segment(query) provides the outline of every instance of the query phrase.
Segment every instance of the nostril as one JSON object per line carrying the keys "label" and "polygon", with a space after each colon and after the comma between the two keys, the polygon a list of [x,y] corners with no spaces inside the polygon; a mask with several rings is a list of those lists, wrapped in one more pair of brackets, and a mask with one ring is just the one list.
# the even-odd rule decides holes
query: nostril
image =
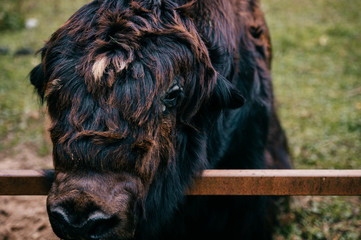
{"label": "nostril", "polygon": [[67,224],[70,224],[70,220],[67,215],[65,210],[64,209],[60,207],[56,207],[56,208],[51,209],[50,214],[51,217],[55,219],[59,222],[65,224],[63,223]]}
{"label": "nostril", "polygon": [[51,209],[49,213],[51,221],[53,226],[55,225],[58,230],[59,235],[63,235],[70,236],[73,238],[82,237],[86,237],[90,239],[100,239],[110,232],[119,223],[119,219],[115,216],[110,216],[101,211],[95,211],[89,214],[87,217],[83,216],[80,221],[79,215],[83,214],[74,214],[74,216],[67,212],[64,208],[60,207],[56,207]]}
{"label": "nostril", "polygon": [[89,218],[87,225],[88,231],[88,236],[92,239],[99,239],[103,237],[105,235],[118,224],[119,224],[119,220],[117,217],[113,216],[114,217],[96,214],[92,215],[96,217],[92,218]]}

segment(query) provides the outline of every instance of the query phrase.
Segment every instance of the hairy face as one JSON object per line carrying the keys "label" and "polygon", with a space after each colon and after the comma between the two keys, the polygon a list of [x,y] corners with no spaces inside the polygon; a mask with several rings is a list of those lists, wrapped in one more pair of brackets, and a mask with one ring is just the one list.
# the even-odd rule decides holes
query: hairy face
{"label": "hairy face", "polygon": [[[42,63],[31,72],[31,80],[42,97],[46,99],[51,120],[50,132],[53,143],[53,155],[55,171],[55,180],[48,198],[48,213],[55,233],[65,239],[129,239],[133,237],[139,223],[152,216],[147,208],[153,204],[152,209],[175,207],[179,198],[194,174],[207,166],[206,131],[222,108],[242,106],[243,99],[227,80],[217,75],[209,59],[207,49],[198,34],[192,22],[184,13],[189,6],[178,7],[170,1],[166,3],[142,3],[134,1],[97,1],[85,6],[72,16],[65,25],[55,32],[42,50]],[[175,199],[170,203],[155,200],[161,195],[166,199]]]}

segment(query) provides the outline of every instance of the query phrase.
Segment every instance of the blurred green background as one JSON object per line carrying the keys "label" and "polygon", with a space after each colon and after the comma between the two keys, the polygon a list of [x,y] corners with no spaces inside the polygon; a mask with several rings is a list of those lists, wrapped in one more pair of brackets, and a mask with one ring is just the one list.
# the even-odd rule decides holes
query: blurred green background
{"label": "blurred green background", "polygon": [[[287,133],[295,167],[300,168],[315,168],[338,169],[361,168],[361,32],[360,28],[361,18],[361,5],[358,0],[263,0],[262,4],[271,33],[273,48],[273,78],[280,118]],[[74,11],[88,1],[82,0],[16,0],[10,1],[0,0],[0,165],[2,157],[16,155],[16,146],[25,146],[35,150],[39,156],[49,155],[51,151],[46,136],[44,107],[40,106],[38,99],[29,83],[28,72],[40,62],[40,57],[34,54],[58,27],[62,25]],[[291,213],[280,217],[282,224],[274,239],[361,239],[360,197],[298,197],[292,199]]]}

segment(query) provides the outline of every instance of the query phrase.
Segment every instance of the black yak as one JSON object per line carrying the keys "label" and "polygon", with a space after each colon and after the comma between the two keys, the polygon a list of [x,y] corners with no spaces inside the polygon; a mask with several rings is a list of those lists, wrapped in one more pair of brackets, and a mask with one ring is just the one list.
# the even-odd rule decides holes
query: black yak
{"label": "black yak", "polygon": [[286,139],[275,112],[270,72],[271,50],[269,35],[258,1],[254,0],[96,0],[82,7],[59,29],[54,33],[41,50],[42,62],[32,70],[30,77],[40,96],[46,102],[51,120],[50,133],[53,144],[53,158],[55,170],[55,179],[48,196],[47,209],[54,232],[64,239],[271,239],[274,211],[267,197],[246,197],[184,196],[185,191],[200,172],[207,168],[232,169],[289,168]]}

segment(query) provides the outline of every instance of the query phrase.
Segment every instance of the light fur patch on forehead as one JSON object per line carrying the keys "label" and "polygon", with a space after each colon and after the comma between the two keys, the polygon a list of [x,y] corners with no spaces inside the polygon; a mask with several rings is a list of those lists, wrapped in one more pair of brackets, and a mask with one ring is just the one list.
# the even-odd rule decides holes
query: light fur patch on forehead
{"label": "light fur patch on forehead", "polygon": [[113,57],[112,62],[116,69],[116,73],[117,71],[118,73],[122,71],[127,67],[128,63],[126,62],[121,58],[114,58]]}
{"label": "light fur patch on forehead", "polygon": [[106,56],[103,57],[95,61],[92,68],[92,71],[94,78],[95,81],[99,81],[102,77],[106,68],[109,64],[110,61],[109,60]]}
{"label": "light fur patch on forehead", "polygon": [[96,60],[93,65],[92,70],[93,75],[96,82],[101,80],[106,68],[108,67],[111,62],[113,66],[114,67],[116,72],[119,73],[120,72],[127,67],[127,62],[126,62],[121,58],[108,58],[107,56],[103,56],[102,58]]}

